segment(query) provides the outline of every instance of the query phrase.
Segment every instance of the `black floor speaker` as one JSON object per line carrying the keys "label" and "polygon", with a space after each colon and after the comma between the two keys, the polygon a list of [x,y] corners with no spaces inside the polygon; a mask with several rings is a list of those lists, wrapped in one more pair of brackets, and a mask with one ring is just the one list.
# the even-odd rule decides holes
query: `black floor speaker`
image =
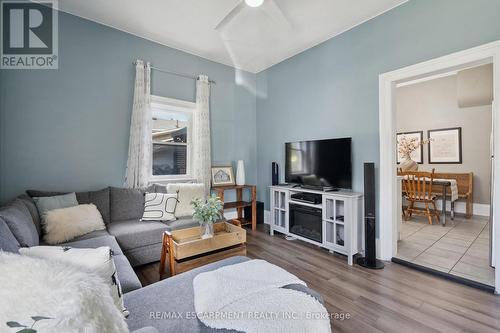
{"label": "black floor speaker", "polygon": [[279,183],[279,167],[277,162],[272,162],[272,185],[278,185]]}
{"label": "black floor speaker", "polygon": [[[264,223],[264,203],[260,201],[257,201],[256,206],[256,211],[257,215],[256,216],[256,220],[257,224],[261,224]],[[250,220],[252,217],[252,211],[251,206],[246,206],[248,207],[244,207],[244,218]]]}
{"label": "black floor speaker", "polygon": [[364,163],[364,201],[365,215],[364,219],[365,229],[365,257],[358,258],[357,263],[361,266],[372,269],[380,269],[384,267],[384,263],[381,261],[376,259],[376,231],[375,192],[375,168],[374,163]]}

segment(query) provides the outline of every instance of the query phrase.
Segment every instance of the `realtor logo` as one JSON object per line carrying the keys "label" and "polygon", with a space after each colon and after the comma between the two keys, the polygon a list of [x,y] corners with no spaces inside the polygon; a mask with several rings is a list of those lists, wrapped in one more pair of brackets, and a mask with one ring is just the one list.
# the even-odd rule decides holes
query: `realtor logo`
{"label": "realtor logo", "polygon": [[1,57],[0,68],[5,69],[58,69],[58,26],[57,1],[47,0],[38,2],[24,1],[2,1],[1,4]]}

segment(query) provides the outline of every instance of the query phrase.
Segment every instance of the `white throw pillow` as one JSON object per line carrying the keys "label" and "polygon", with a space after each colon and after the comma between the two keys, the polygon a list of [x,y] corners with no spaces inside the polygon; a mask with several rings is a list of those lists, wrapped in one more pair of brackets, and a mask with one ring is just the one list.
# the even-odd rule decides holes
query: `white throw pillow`
{"label": "white throw pillow", "polygon": [[0,251],[0,265],[1,269],[0,280],[0,332],[14,332],[6,326],[6,322],[11,321],[30,327],[39,332],[128,332],[128,328],[122,313],[114,306],[112,298],[109,294],[109,287],[94,273],[85,271],[77,267],[56,261],[36,258]]}
{"label": "white throw pillow", "polygon": [[155,193],[145,193],[145,204],[143,216],[141,220],[146,221],[172,221],[176,219],[175,213],[177,202],[177,194]]}
{"label": "white throw pillow", "polygon": [[191,203],[194,199],[199,198],[203,200],[205,197],[205,188],[203,184],[181,183],[172,183],[167,185],[167,193],[177,193],[178,197],[178,201],[175,213],[175,217],[183,217],[188,216],[192,217],[194,211]]}
{"label": "white throw pillow", "polygon": [[82,268],[88,272],[92,272],[102,278],[106,282],[109,287],[110,294],[114,301],[115,305],[126,317],[128,314],[123,302],[121,286],[117,274],[110,247],[100,247],[95,249],[87,248],[76,248],[60,246],[37,246],[29,248],[20,248],[19,253],[23,255],[44,259],[53,260],[73,265]]}
{"label": "white throw pillow", "polygon": [[104,222],[100,213],[94,204],[83,204],[76,206],[51,210],[46,213],[44,221],[42,222],[45,233],[44,238],[45,242],[49,244],[58,244],[88,233],[97,230],[101,230],[105,229]]}

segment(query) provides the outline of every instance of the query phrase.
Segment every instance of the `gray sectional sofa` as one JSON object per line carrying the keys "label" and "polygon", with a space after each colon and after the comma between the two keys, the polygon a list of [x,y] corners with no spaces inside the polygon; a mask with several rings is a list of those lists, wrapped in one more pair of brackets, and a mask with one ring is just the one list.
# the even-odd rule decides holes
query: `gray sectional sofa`
{"label": "gray sectional sofa", "polygon": [[[94,203],[101,214],[106,225],[106,230],[95,231],[76,238],[61,245],[65,245],[79,248],[94,248],[102,246],[109,246],[113,251],[118,273],[124,293],[140,288],[141,285],[132,267],[153,262],[159,261],[162,243],[163,231],[191,227],[199,224],[190,217],[179,218],[175,221],[170,222],[140,221],[144,210],[144,192],[166,193],[166,187],[159,185],[152,185],[143,190],[109,187],[97,191],[81,192],[76,193],[78,203],[83,204]],[[67,192],[51,192],[28,190],[26,195],[21,195],[8,205],[0,208],[0,249],[16,253],[19,247],[43,245],[43,238],[40,217],[32,197],[38,197],[59,195]],[[8,234],[2,230],[11,230]],[[13,237],[7,237],[10,233]]]}
{"label": "gray sectional sofa", "polygon": [[[132,266],[136,266],[158,261],[160,256],[163,231],[191,227],[199,224],[190,217],[181,217],[174,221],[167,222],[145,221],[140,221],[144,211],[144,192],[166,193],[166,187],[154,184],[147,188],[142,190],[109,187],[102,190],[76,193],[77,199],[80,204],[92,203],[96,205],[101,214],[108,230],[97,231],[81,236],[73,241],[79,241],[104,236],[114,236],[124,254],[128,259]],[[64,194],[60,192],[47,192],[28,190],[27,194],[31,197],[50,196]]]}
{"label": "gray sectional sofa", "polygon": [[[188,217],[172,222],[159,222],[139,221],[144,209],[144,192],[167,192],[164,186],[154,185],[144,190],[135,190],[109,187],[98,191],[76,193],[79,204],[91,203],[95,204],[103,217],[107,230],[95,231],[72,240],[62,245],[80,248],[95,248],[108,245],[113,251],[115,264],[124,295],[124,302],[130,314],[127,320],[130,330],[136,333],[169,332],[208,332],[227,333],[236,331],[214,330],[206,327],[194,316],[193,279],[198,273],[249,260],[245,257],[234,257],[219,261],[161,281],[143,288],[132,267],[138,265],[159,261],[163,231],[194,226],[198,223]],[[27,191],[28,195],[21,195],[8,205],[0,208],[0,251],[17,252],[21,246],[43,245],[40,218],[32,197],[58,195],[63,193],[53,192]],[[296,289],[305,292],[322,301],[320,296],[314,291],[300,285],[291,285],[284,288]],[[181,317],[167,318],[168,313],[180,313]]]}

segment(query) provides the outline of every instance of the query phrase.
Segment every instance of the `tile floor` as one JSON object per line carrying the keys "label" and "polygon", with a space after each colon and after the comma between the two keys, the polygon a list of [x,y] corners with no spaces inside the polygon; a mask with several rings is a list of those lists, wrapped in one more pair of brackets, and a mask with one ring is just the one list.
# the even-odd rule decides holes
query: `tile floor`
{"label": "tile floor", "polygon": [[426,216],[413,216],[411,220],[403,222],[401,228],[401,239],[398,243],[398,252],[396,257],[413,263],[489,285],[494,286],[494,269],[489,266],[489,226],[487,217],[475,216],[469,220],[464,217],[456,217],[453,223],[448,217],[446,227],[436,223],[429,225]]}

